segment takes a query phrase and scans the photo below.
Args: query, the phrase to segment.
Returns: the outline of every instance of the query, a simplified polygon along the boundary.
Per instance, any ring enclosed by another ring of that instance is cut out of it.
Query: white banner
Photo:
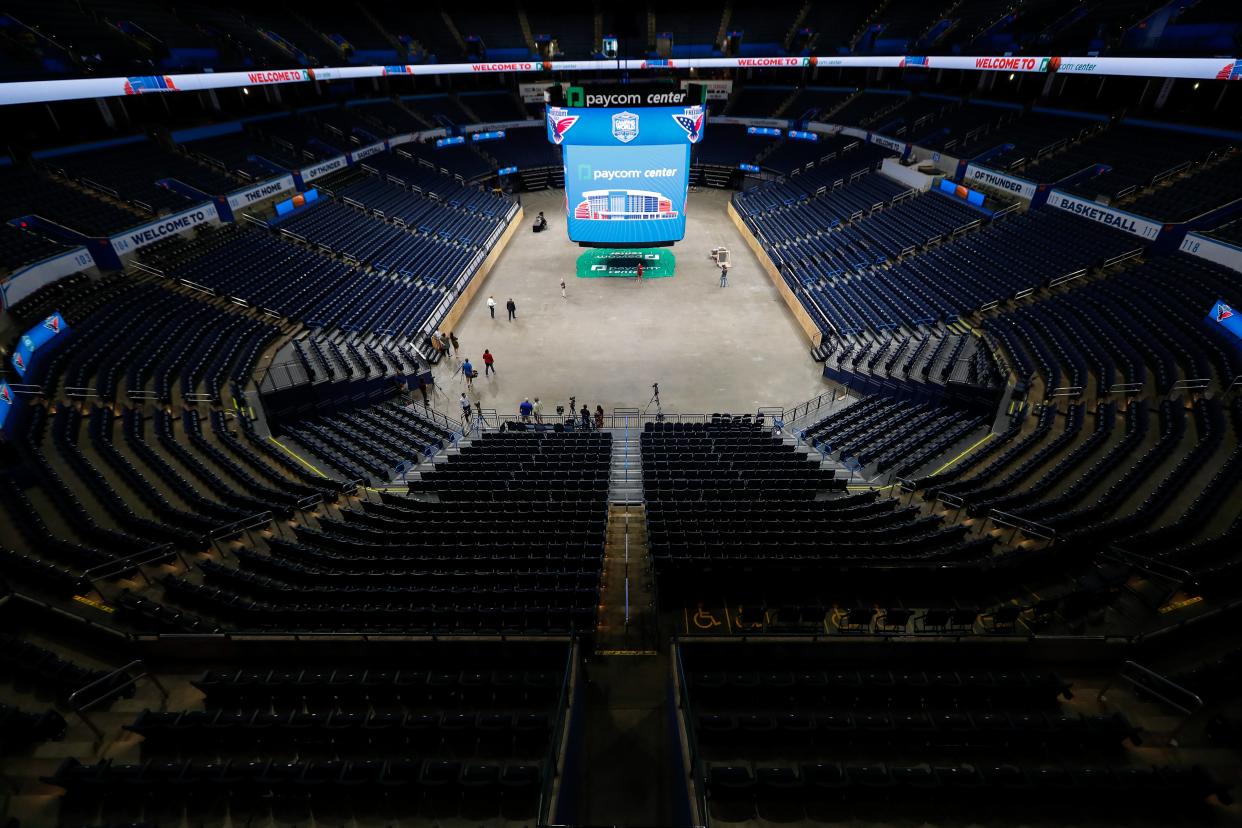
[[[978,71],[1030,72],[1233,80],[1242,79],[1242,59],[1226,58],[1027,57],[1023,56],[974,57],[956,56],[829,56],[783,57],[756,57],[563,61],[535,61],[336,67],[309,69],[288,69],[13,82],[0,84],[0,105],[147,94],[157,94],[225,88],[363,78],[490,73],[517,73],[571,71],[623,71],[703,68],[776,69],[823,67],[956,69]]]
[[[1037,190],[1037,184],[1024,179],[1008,175],[971,163],[967,167],[963,183],[983,186],[1005,191],[1029,202],[1033,198]]]
[[[937,178],[919,172],[915,166],[903,166],[898,159],[886,158],[881,163],[880,173],[905,186],[913,188],[923,192],[930,190]]]
[[[726,116],[709,116],[709,123],[720,124],[730,124],[752,126],[767,128],[787,129],[791,124],[790,120],[776,119],[750,118]]]
[[[299,172],[303,183],[311,181],[341,169],[345,168],[347,164],[345,155],[342,155],[320,162],[310,167],[305,168]]]
[[[1160,235],[1163,225],[1126,212],[1114,209],[1070,195],[1058,190],[1052,190],[1047,203],[1052,207],[1074,213],[1087,219],[1119,229],[1148,240],[1154,240]]]
[[[529,119],[518,121],[511,121],[464,125],[461,128],[461,132],[467,134],[485,131],[501,131],[505,130],[529,127],[534,127],[545,128],[545,124],[544,120]]]
[[[547,90],[556,84],[546,82],[540,83],[520,83],[518,86],[520,97],[524,103],[544,103],[546,99],[545,94]]]
[[[899,140],[890,138],[876,133],[870,133],[869,138],[870,142],[879,146],[887,148],[896,152],[904,156],[908,149],[908,144]]]
[[[42,287],[52,283],[70,274],[94,268],[96,264],[90,252],[84,247],[78,247],[61,254],[33,264],[7,277],[0,285],[4,307],[8,307],[19,302]]]
[[[388,148],[387,142],[382,141],[377,143],[362,147],[349,153],[349,158],[351,163],[356,163],[361,160],[384,151]]]
[[[1194,233],[1189,233],[1179,246],[1181,251],[1190,255],[1205,259],[1242,273],[1242,248],[1226,242]]]
[[[170,237],[180,235],[200,225],[210,222],[218,222],[218,214],[213,203],[205,203],[176,214],[162,218],[110,238],[110,242],[115,253],[119,256]]]
[[[231,193],[227,197],[227,202],[232,210],[238,210],[260,201],[273,197],[285,191],[294,189],[294,181],[292,175],[287,175],[272,179],[253,187]]]
[[[681,79],[681,87],[684,89],[693,83],[701,85],[705,87],[707,100],[727,101],[732,93],[733,84],[732,80],[715,80]]]

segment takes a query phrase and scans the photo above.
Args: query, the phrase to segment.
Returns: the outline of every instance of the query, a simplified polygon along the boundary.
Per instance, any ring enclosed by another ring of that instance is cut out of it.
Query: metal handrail
[[[1117,680],[1124,681],[1134,688],[1150,695],[1177,711],[1185,716],[1170,735],[1169,746],[1178,747],[1177,737],[1191,716],[1205,705],[1202,698],[1188,689],[1174,682],[1162,675],[1133,661],[1125,661],[1116,678],[1108,682],[1098,693],[1097,701],[1106,701],[1106,694]],[[1180,694],[1181,699],[1176,698]]]
[[[83,573],[83,577],[93,584],[96,579],[112,577],[130,569],[137,569],[139,573],[149,584],[150,580],[142,570],[141,566],[155,562],[173,553],[184,565],[186,563],[170,542],[152,547],[131,555],[114,559],[87,569]]]
[[[208,534],[209,539],[214,540],[230,537],[268,522],[273,518],[271,512],[262,512],[213,529]],[[320,497],[316,495],[311,497]]]
[[[566,718],[566,711],[573,701],[570,691],[574,685],[575,672],[578,661],[578,639],[575,635],[571,641],[564,670],[564,674],[556,707],[557,715],[551,731],[553,735],[549,747],[545,765],[550,770],[541,783],[540,798],[537,809],[540,824],[547,824],[550,809],[552,805],[551,796],[554,781],[562,773],[558,763],[558,750],[566,735],[562,731]],[[555,738],[558,734],[563,738],[559,739]]]
[[[1010,537],[1009,542],[1013,541],[1018,531],[1022,531],[1026,535],[1051,542],[1055,541],[1056,537],[1055,529],[1000,510],[992,509],[987,516],[992,522],[1000,526],[1014,530]]]
[[[167,690],[155,675],[147,670],[142,660],[137,659],[97,679],[77,690],[69,696],[68,703],[78,717],[96,734],[96,742],[103,739],[103,733],[86,714],[87,710],[119,693],[144,678],[150,678],[166,701],[169,696]],[[127,681],[109,687],[97,696],[87,701],[79,702],[79,696],[99,686],[112,683],[121,675],[128,675]],[[142,670],[137,676],[129,675],[129,671],[136,668]]]

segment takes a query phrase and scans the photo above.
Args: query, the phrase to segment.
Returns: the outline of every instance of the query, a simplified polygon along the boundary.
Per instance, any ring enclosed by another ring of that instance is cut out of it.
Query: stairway
[[[634,429],[613,429],[612,453],[609,482],[609,504],[641,504],[644,500],[642,485],[642,465],[640,443],[640,432]]]
[[[653,576],[647,538],[645,505],[610,504],[605,550],[604,571],[596,633],[596,649],[601,652],[632,651],[648,652],[656,648],[658,640],[658,619],[654,606]]]

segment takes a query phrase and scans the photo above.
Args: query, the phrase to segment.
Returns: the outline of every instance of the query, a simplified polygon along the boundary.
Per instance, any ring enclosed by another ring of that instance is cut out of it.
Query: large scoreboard
[[[686,223],[685,207],[692,145],[702,140],[706,119],[703,87],[691,84],[688,88],[656,87],[552,88],[546,112],[547,138],[562,149],[565,174],[566,222],[569,238],[583,246],[640,247],[672,244],[684,238]]]

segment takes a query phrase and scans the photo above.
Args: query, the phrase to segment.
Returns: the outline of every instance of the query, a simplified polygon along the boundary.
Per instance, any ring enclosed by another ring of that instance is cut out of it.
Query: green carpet
[[[599,248],[588,250],[579,256],[577,263],[577,277],[583,278],[619,277],[635,278],[635,266],[616,267],[607,265],[607,260],[614,257],[635,257],[642,256],[644,264],[644,279],[662,278],[674,276],[675,256],[666,248],[634,249],[608,249]]]

